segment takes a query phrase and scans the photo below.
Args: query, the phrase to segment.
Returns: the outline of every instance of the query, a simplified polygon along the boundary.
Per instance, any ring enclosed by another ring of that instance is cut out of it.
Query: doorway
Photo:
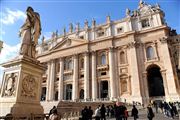
[[[100,84],[100,97],[103,98],[107,98],[108,96],[108,81],[101,81]]]
[[[162,76],[160,70],[161,69],[157,66],[153,66],[151,67],[147,70],[148,75],[147,73],[148,82],[149,96],[150,97],[166,96],[165,95],[165,94],[163,82]]]

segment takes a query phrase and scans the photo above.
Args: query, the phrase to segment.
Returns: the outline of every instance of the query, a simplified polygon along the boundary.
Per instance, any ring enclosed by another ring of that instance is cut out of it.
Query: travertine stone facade
[[[85,21],[84,29],[79,28],[79,24],[77,24],[74,32],[72,24],[70,24],[68,33],[64,28],[64,35],[54,35],[51,39],[44,41],[37,47],[38,53],[38,59],[48,67],[43,76],[42,91],[42,100],[48,101],[69,100],[75,101],[80,100],[91,101],[102,100],[117,100],[129,102],[133,102],[134,101],[146,104],[151,100],[157,99],[161,99],[169,101],[175,101],[180,99],[180,81],[178,77],[179,72],[179,45],[180,37],[170,30],[165,21],[164,14],[159,5],[150,5],[141,1],[137,10],[131,13],[129,9],[126,10],[126,17],[120,20],[112,21],[108,15],[106,18],[106,23],[98,25],[94,19],[92,21],[92,27],[88,26],[88,21]]]

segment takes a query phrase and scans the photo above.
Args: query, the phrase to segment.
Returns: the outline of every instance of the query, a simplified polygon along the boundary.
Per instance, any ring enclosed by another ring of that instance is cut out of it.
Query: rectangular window
[[[83,39],[84,39],[84,36],[81,36],[78,38]]]
[[[104,36],[104,32],[98,32],[98,37]]]
[[[101,72],[101,75],[106,75],[106,72]]]
[[[84,74],[82,74],[81,73],[80,78],[84,78]]]
[[[150,25],[149,20],[147,19],[145,19],[141,21],[142,27],[143,28],[149,27]]]

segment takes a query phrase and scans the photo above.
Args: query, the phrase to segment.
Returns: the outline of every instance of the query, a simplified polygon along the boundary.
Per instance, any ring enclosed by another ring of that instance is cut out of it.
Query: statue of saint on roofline
[[[35,13],[32,7],[28,7],[26,11],[26,13],[27,17],[25,22],[21,27],[19,33],[20,38],[21,36],[21,46],[19,54],[25,56],[27,56],[31,58],[35,58],[36,50],[35,51],[36,46],[38,43],[38,39],[41,34],[41,27],[40,16],[36,11]]]

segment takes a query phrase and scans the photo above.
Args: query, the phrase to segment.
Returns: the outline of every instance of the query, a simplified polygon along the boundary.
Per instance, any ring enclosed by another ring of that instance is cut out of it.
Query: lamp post
[[[0,54],[1,52],[1,51],[3,47],[3,41],[0,40]]]

